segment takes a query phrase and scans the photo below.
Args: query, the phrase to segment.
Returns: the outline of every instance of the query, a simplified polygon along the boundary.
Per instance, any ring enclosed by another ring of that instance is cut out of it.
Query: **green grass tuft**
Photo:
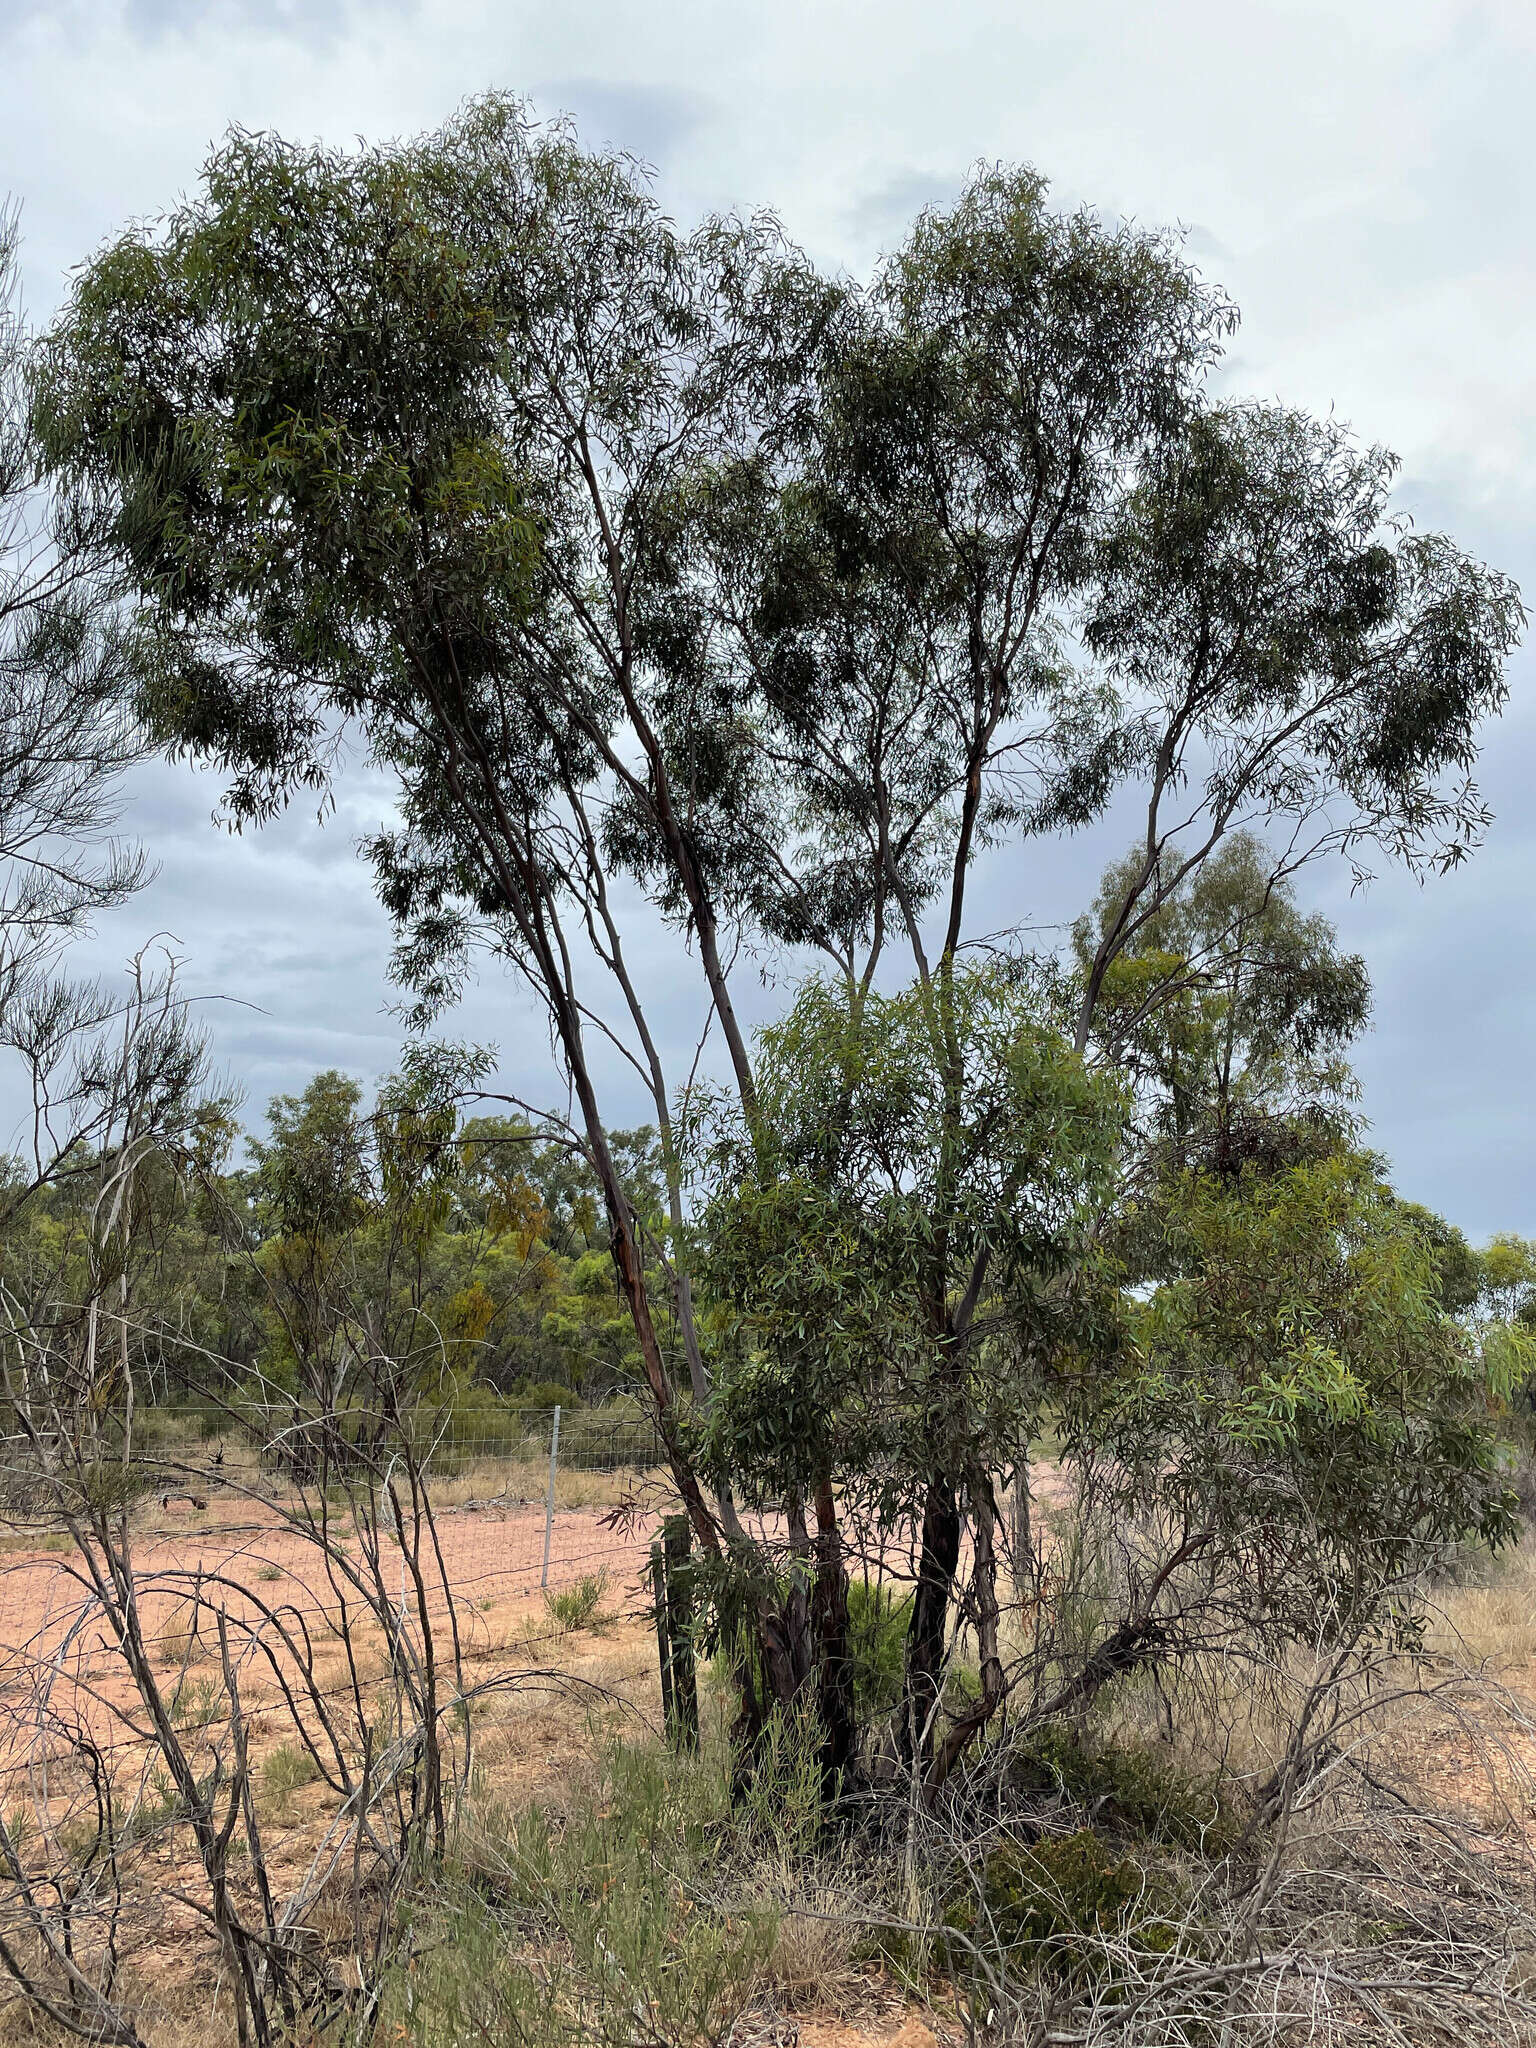
[[[609,1577],[606,1571],[583,1575],[569,1587],[545,1593],[544,1600],[545,1608],[564,1630],[571,1632],[591,1626],[596,1618],[609,1585]]]

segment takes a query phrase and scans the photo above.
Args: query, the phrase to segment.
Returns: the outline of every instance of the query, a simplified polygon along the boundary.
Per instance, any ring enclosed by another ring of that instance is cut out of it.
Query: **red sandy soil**
[[[186,1527],[146,1536],[133,1551],[142,1626],[170,1691],[184,1662],[191,1673],[217,1654],[217,1609],[227,1615],[244,1698],[252,1707],[275,1694],[276,1679],[259,1645],[277,1633],[263,1610],[309,1641],[317,1670],[341,1667],[339,1625],[348,1610],[366,1662],[382,1660],[383,1634],[318,1545],[248,1498],[214,1498],[207,1512],[186,1509]],[[0,1569],[0,1782],[43,1749],[53,1752],[77,1722],[103,1747],[142,1737],[139,1707],[78,1553],[53,1547],[13,1551]],[[461,1640],[468,1657],[559,1633],[541,1598],[591,1573],[605,1573],[613,1596],[637,1595],[655,1518],[646,1516],[623,1528],[608,1527],[599,1509],[556,1509],[545,1572],[543,1507],[460,1507],[437,1516],[440,1565],[427,1541],[422,1558],[427,1614],[439,1628],[447,1620],[443,1578],[453,1589]],[[396,1607],[414,1622],[416,1591],[401,1550],[392,1541],[384,1551],[384,1582]],[[194,1600],[198,1604],[196,1641],[188,1640]],[[344,1536],[346,1552],[358,1559],[358,1540]]]
[[[496,1498],[437,1511],[436,1542],[421,1547],[428,1614],[441,1643],[446,1637],[446,1584],[452,1588],[466,1676],[535,1686],[529,1693],[499,1692],[477,1747],[501,1781],[533,1796],[553,1777],[582,1776],[585,1712],[570,1692],[539,1694],[537,1667],[551,1667],[654,1719],[656,1680],[645,1569],[658,1518],[652,1511],[616,1518],[609,1507],[557,1508],[551,1520],[546,1568],[544,1505]],[[273,1664],[292,1678],[296,1659],[275,1642],[279,1622],[307,1649],[315,1684],[351,1705],[340,1630],[347,1601],[364,1682],[385,1668],[383,1632],[314,1540],[284,1521],[274,1508],[228,1487],[207,1493],[202,1511],[180,1499],[140,1504],[134,1566],[141,1623],[166,1698],[187,1686],[215,1713],[205,1738],[189,1735],[191,1749],[228,1730],[218,1663],[217,1612],[225,1614],[255,1758],[294,1735]],[[77,1764],[80,1737],[110,1754],[120,1792],[129,1792],[155,1764],[141,1703],[127,1676],[81,1558],[58,1537],[29,1546],[13,1536],[0,1554],[0,1808],[18,1803],[60,1815],[87,1787]],[[135,1900],[123,1931],[142,1980],[186,1991],[194,1958],[207,1958],[207,1932],[188,1901],[177,1902],[170,1881],[181,1873],[166,1860],[164,1885]],[[809,2015],[781,2023],[783,2048],[937,2048],[929,2022],[887,2000],[882,2010],[844,2021]],[[295,1793],[274,1843],[273,1882],[283,1891],[298,1883],[333,1804],[324,1784]],[[604,1634],[566,1637],[543,1598],[599,1572],[606,1578]],[[384,1583],[415,1634],[415,1591],[402,1550],[391,1542],[384,1550]],[[1050,1472],[1035,1491],[1047,1513],[1061,1489]],[[886,1564],[899,1575],[910,1562],[893,1548]],[[345,1550],[359,1560],[360,1542],[350,1535]]]
[[[271,1655],[289,1670],[294,1658],[277,1643],[278,1623],[304,1643],[321,1684],[345,1680],[340,1627],[351,1625],[365,1671],[383,1668],[383,1633],[318,1543],[282,1519],[275,1507],[232,1487],[207,1492],[205,1508],[192,1507],[184,1494],[140,1505],[134,1563],[141,1627],[169,1691],[218,1656],[217,1611],[226,1614],[243,1700],[253,1710],[278,1697]],[[593,1573],[606,1579],[605,1607],[637,1611],[647,1598],[642,1581],[658,1518],[651,1510],[616,1516],[609,1507],[556,1508],[546,1539],[544,1504],[501,1499],[474,1501],[436,1513],[435,1539],[421,1542],[423,1598],[435,1632],[447,1638],[445,1581],[452,1589],[462,1652],[469,1662],[527,1650],[561,1633],[543,1598]],[[104,1748],[144,1743],[142,1710],[109,1633],[83,1560],[61,1537],[29,1549],[14,1537],[0,1566],[0,1800],[15,1773],[71,1746],[76,1729]],[[403,1554],[392,1540],[383,1546],[383,1579],[393,1605],[416,1634],[416,1590]],[[1036,1474],[1036,1496],[1048,1514],[1062,1490],[1061,1475],[1049,1468]],[[344,1551],[360,1563],[362,1547],[338,1517]],[[893,1544],[885,1566],[899,1576],[911,1563]]]

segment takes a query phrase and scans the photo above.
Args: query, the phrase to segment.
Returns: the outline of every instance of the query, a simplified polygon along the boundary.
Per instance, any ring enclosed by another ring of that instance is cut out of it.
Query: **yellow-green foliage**
[[[1225,1554],[1277,1620],[1311,1633],[1320,1613],[1356,1614],[1395,1573],[1466,1533],[1498,1542],[1513,1526],[1492,1412],[1494,1361],[1444,1308],[1433,1249],[1364,1156],[1344,1152],[1269,1174],[1182,1173],[1159,1197],[1162,1283],[1130,1316],[1132,1341],[1118,1374],[1074,1418],[1074,1429],[1113,1457],[1126,1494],[1198,1532],[1207,1555]]]
[[[383,1332],[390,1357],[408,1363],[417,1386],[456,1411],[450,1435],[463,1442],[476,1383],[512,1396],[531,1386],[555,1387],[562,1406],[632,1379],[637,1355],[632,1330],[613,1283],[604,1225],[583,1167],[512,1119],[480,1118],[461,1125],[432,1072],[408,1073],[385,1082],[372,1114],[364,1113],[358,1085],[337,1073],[318,1074],[301,1096],[277,1098],[268,1112],[270,1137],[253,1145],[258,1168],[247,1180],[249,1223],[272,1297],[257,1340],[266,1377],[285,1386],[313,1349],[337,1342],[354,1322],[371,1346]],[[652,1133],[614,1133],[613,1145],[647,1216],[658,1204]]]

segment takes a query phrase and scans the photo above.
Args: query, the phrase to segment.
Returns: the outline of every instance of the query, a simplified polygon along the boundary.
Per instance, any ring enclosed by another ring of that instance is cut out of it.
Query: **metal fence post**
[[[557,1404],[553,1411],[551,1437],[541,1580],[541,1589],[547,1589],[551,1542],[552,1522],[554,1510],[561,1408]]]

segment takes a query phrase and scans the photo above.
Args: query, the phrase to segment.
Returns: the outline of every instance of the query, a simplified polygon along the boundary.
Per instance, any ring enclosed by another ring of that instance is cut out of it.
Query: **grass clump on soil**
[[[261,1772],[264,1788],[280,1803],[285,1803],[291,1795],[314,1781],[319,1774],[314,1758],[298,1743],[282,1742],[269,1751],[262,1761]]]
[[[222,1691],[211,1679],[184,1677],[176,1687],[168,1706],[173,1725],[184,1731],[193,1731],[205,1728],[220,1720],[227,1714],[228,1704]]]
[[[210,1653],[210,1646],[200,1625],[202,1618],[199,1603],[191,1599],[176,1602],[154,1641],[161,1663],[167,1667],[185,1667],[206,1658]]]
[[[852,1864],[826,1837],[814,1729],[774,1722],[765,1733],[761,1766],[748,1784],[733,1781],[733,1754],[721,1725],[706,1726],[700,1751],[678,1755],[654,1743],[617,1745],[579,1782],[548,1803],[523,1804],[472,1791],[461,1813],[442,1882],[418,1898],[410,1934],[415,1965],[391,1981],[382,2036],[436,2048],[505,2041],[555,2048],[626,2048],[639,2041],[698,2048],[730,2039],[748,2010],[845,2008],[858,1997],[864,1976],[853,1964],[860,1923],[847,1909],[858,1890]]]
[[[546,1610],[565,1632],[572,1632],[591,1626],[595,1621],[608,1588],[609,1576],[605,1570],[580,1576],[571,1586],[546,1593],[543,1600]]]
[[[187,1810],[186,1803],[163,1769],[157,1767],[150,1771],[137,1796],[130,1804],[119,1828],[118,1843],[120,1848],[139,1845],[152,1839],[185,1818]]]

